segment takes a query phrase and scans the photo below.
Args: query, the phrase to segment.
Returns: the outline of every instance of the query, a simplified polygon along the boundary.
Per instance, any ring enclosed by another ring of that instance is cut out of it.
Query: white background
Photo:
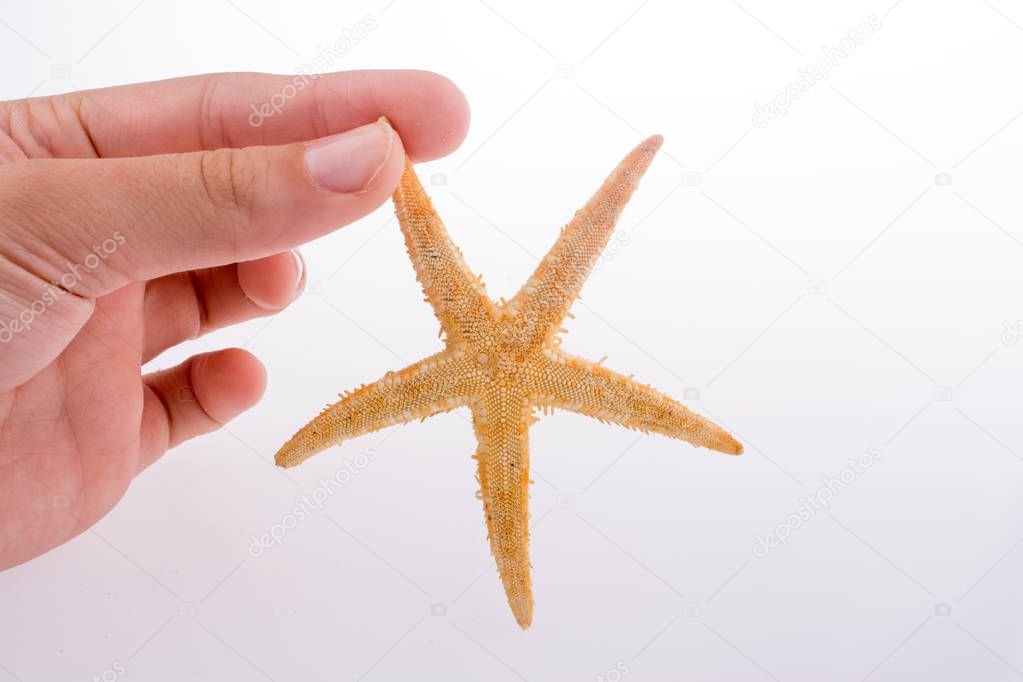
[[[0,12],[1,96],[11,98],[220,70],[294,71],[370,14],[376,26],[336,68],[424,67],[449,75],[466,91],[474,111],[470,137],[456,154],[418,169],[447,179],[428,188],[472,268],[485,275],[492,296],[512,295],[564,224],[625,152],[649,133],[664,133],[667,144],[621,220],[618,251],[591,276],[564,346],[652,384],[725,423],[747,445],[745,457],[729,458],[561,412],[532,428],[535,621],[526,633],[513,622],[489,554],[474,474],[472,430],[464,411],[365,436],[284,473],[270,465],[276,448],[337,394],[438,350],[436,323],[414,280],[390,206],[306,248],[311,289],[285,313],[205,338],[157,359],[165,367],[199,350],[239,344],[260,356],[271,373],[265,401],[225,429],[172,452],[135,482],[121,504],[92,531],[42,557],[0,575],[0,680],[124,679],[147,680],[602,680],[741,680],[1015,680],[1023,677],[1023,428],[1023,346],[1012,326],[1023,317],[1023,169],[1023,9],[1008,0],[688,3],[416,2],[415,1],[4,3]],[[882,26],[766,127],[754,127],[751,114],[872,14]],[[855,456],[876,445],[881,458],[763,559],[753,556],[754,536],[769,533]],[[249,555],[250,540],[286,518],[296,501],[369,446],[378,456],[320,509],[256,559]]]

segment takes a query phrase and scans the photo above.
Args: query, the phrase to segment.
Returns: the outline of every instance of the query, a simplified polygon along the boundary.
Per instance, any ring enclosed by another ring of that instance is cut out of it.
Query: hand
[[[77,535],[100,519],[121,498],[132,478],[174,445],[217,428],[257,402],[265,387],[265,371],[255,358],[239,348],[198,355],[174,368],[142,376],[140,366],[167,348],[212,330],[280,310],[294,298],[303,285],[302,262],[293,248],[364,216],[387,200],[401,175],[406,151],[420,161],[450,153],[463,139],[468,122],[467,102],[454,85],[434,73],[397,71],[341,73],[306,79],[252,74],[213,75],[0,103],[0,569],[23,562]],[[377,119],[385,114],[401,137]]]

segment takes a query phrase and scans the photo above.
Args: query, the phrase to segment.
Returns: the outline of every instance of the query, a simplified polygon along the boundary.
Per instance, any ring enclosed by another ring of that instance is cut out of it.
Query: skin
[[[399,182],[406,156],[425,161],[451,153],[464,139],[469,117],[465,97],[449,80],[435,74],[411,71],[333,73],[311,81],[273,115],[252,126],[250,104],[270,101],[294,77],[257,74],[219,74],[0,103],[0,322],[9,324],[35,306],[29,325],[0,339],[0,570],[24,562],[76,536],[97,522],[119,501],[133,478],[172,447],[217,428],[258,402],[267,377],[260,361],[242,349],[229,349],[197,355],[175,367],[144,376],[140,366],[166,349],[213,330],[281,310],[298,294],[305,280],[295,247],[363,217],[386,201]],[[370,181],[355,191],[333,192],[315,181],[303,160],[307,146],[316,140],[373,123],[385,115],[399,135]],[[61,277],[70,271],[76,274],[70,286]]]

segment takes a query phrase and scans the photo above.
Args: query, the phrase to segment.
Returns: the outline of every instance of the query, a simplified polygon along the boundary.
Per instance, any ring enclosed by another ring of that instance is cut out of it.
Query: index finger
[[[418,161],[442,157],[457,148],[466,134],[470,112],[464,94],[448,79],[432,72],[411,70],[377,70],[305,75],[276,75],[257,73],[219,73],[84,91],[17,102],[11,116],[17,118],[17,104],[27,107],[29,116],[33,107],[73,107],[96,154],[102,157],[123,157],[262,145],[278,145],[324,137],[376,121],[386,115],[400,135],[409,155]],[[81,149],[82,131],[63,127],[47,131],[52,156],[81,156],[70,150]]]

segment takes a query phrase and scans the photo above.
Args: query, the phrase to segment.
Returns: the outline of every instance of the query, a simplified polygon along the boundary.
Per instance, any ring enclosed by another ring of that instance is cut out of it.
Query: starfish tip
[[[523,612],[516,611],[514,615],[517,623],[524,632],[531,627],[532,619],[532,608],[530,607],[527,611]]]
[[[655,152],[661,148],[664,140],[663,136],[658,133],[647,138],[642,144],[643,148],[652,152]]]
[[[282,447],[274,456],[274,462],[276,466],[283,468],[292,468],[302,463],[309,455],[302,456],[290,443]]]

